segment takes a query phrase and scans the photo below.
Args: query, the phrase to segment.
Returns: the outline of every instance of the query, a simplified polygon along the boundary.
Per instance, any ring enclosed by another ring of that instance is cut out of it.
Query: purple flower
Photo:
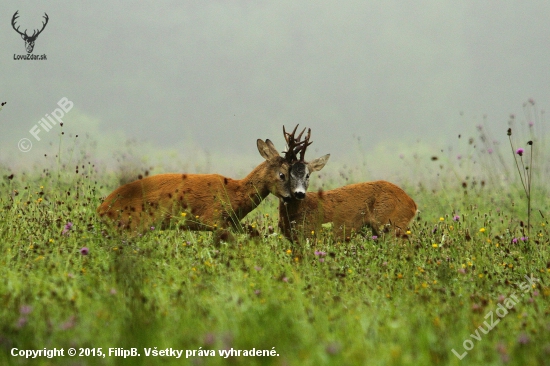
[[[70,316],[64,323],[60,325],[60,328],[63,330],[67,330],[73,327],[74,327],[76,318],[75,318],[74,314],[73,316]]]
[[[286,276],[282,278],[283,283],[284,282],[288,282],[288,278]]]
[[[323,258],[319,258],[319,262],[322,263],[326,260]]]
[[[328,354],[333,355],[337,354],[339,353],[341,349],[341,345],[340,344],[336,342],[331,342],[333,343],[328,344],[325,349]]]
[[[84,247],[80,249],[80,254],[83,255],[88,255],[89,253],[89,249],[86,247]]]
[[[326,252],[320,251],[316,251],[314,252],[315,256],[319,256],[323,257],[326,256]]]
[[[523,333],[518,337],[518,338],[517,342],[522,345],[529,343],[530,339],[527,334]]]
[[[156,227],[152,226],[151,225],[150,230],[155,230],[155,228]]]
[[[490,148],[486,151],[490,154],[494,153],[493,152],[493,150],[494,149]]]
[[[214,345],[215,341],[215,337],[214,333],[206,333],[204,337],[203,342],[205,346],[210,346]]]
[[[378,236],[374,235],[372,236],[372,240],[377,240],[378,238]]]
[[[257,289],[253,292],[257,295],[260,295],[261,291],[258,289]]]
[[[460,220],[460,216],[459,215],[455,215],[453,218],[453,221],[458,222]]]
[[[27,318],[25,317],[20,317],[17,322],[16,326],[17,328],[21,328],[26,325],[27,321]]]
[[[24,305],[20,307],[20,314],[25,315],[30,314],[32,311],[32,307],[28,305]]]
[[[519,241],[518,240],[517,238],[513,238],[512,241],[513,244],[515,244]]]
[[[462,159],[462,155],[458,154],[460,155],[457,155],[457,159],[460,160]]]
[[[528,123],[529,127],[533,127],[534,125],[535,124],[531,121]]]
[[[72,229],[73,225],[73,223],[71,222],[67,222],[67,223],[64,227],[63,232],[62,230],[62,235],[67,235],[70,230]]]
[[[524,149],[523,148],[519,148],[516,150],[516,154],[520,156],[522,156],[524,152]]]
[[[521,237],[521,240],[525,242],[526,241],[528,240],[528,237]]]

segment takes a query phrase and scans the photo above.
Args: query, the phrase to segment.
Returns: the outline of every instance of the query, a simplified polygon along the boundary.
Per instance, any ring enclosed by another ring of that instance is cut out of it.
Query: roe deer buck
[[[192,230],[206,230],[225,229],[230,226],[238,228],[241,220],[251,211],[270,193],[282,199],[290,199],[290,192],[288,186],[289,177],[288,173],[289,165],[288,157],[301,147],[301,143],[292,145],[283,159],[270,140],[263,141],[258,139],[256,144],[261,155],[265,160],[242,180],[236,180],[216,174],[161,174],[145,178],[123,185],[112,192],[97,209],[100,216],[113,220],[118,228],[133,231],[146,231],[154,224],[160,222],[165,225],[169,223],[170,218],[181,213],[188,218],[182,227]],[[232,236],[224,230],[222,234],[227,238]]]
[[[300,149],[300,160],[295,155],[288,157],[291,161],[290,174],[290,190],[293,198],[279,203],[279,227],[287,239],[295,241],[312,233],[316,234],[320,233],[323,223],[333,223],[333,236],[345,241],[353,231],[358,231],[364,226],[370,226],[374,235],[379,235],[380,226],[389,224],[394,230],[396,236],[402,235],[417,211],[417,205],[402,189],[387,181],[378,181],[353,184],[328,191],[320,191],[316,193],[304,193],[308,186],[309,172],[322,169],[326,161],[315,165],[312,169],[304,159],[305,150],[309,144],[309,133]],[[283,130],[287,144],[292,138]]]

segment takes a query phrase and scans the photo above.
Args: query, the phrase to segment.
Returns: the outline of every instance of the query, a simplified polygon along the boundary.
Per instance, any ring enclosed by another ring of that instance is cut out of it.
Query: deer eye
[[[309,174],[307,174],[306,177],[306,179],[309,179]]]
[[[285,174],[281,173],[279,173],[279,175],[280,179],[284,181],[285,179]]]

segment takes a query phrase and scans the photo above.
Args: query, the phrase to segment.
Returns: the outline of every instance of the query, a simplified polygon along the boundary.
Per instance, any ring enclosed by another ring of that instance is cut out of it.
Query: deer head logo
[[[27,33],[27,29],[23,33],[19,31],[19,25],[16,29],[16,20],[19,16],[17,10],[12,18],[12,26],[15,31],[21,35],[21,37],[25,42],[25,47],[28,54],[32,53],[34,46],[36,40],[39,34],[43,31],[47,24],[49,19],[48,14],[47,16],[46,12],[44,16],[45,20],[43,23],[42,29],[38,30],[35,29],[32,35],[30,37]]]

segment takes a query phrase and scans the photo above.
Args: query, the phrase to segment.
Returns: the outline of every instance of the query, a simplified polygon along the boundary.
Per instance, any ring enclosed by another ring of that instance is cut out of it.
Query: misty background
[[[14,168],[23,168],[58,151],[60,126],[40,134],[37,142],[28,131],[65,96],[75,104],[65,117],[63,147],[74,145],[94,157],[96,162],[108,165],[125,147],[134,158],[156,155],[171,171],[217,172],[239,178],[262,160],[256,149],[256,138],[271,139],[280,150],[284,149],[282,125],[311,127],[313,144],[307,153],[309,160],[330,152],[328,167],[363,165],[369,173],[364,179],[385,178],[400,168],[399,160],[423,150],[427,156],[454,147],[460,151],[458,135],[475,136],[478,124],[498,142],[507,143],[506,131],[510,114],[525,120],[524,105],[531,97],[540,112],[550,104],[550,1],[496,2],[427,0],[422,2],[400,1],[280,1],[262,2],[242,1],[72,2],[5,1],[0,4],[0,102],[8,102],[0,112],[0,160]],[[18,9],[20,29],[40,29],[45,11],[50,21],[36,41],[34,55],[47,54],[47,61],[15,61],[14,55],[26,54],[22,38],[12,29],[11,18]],[[18,141],[25,136],[34,143],[31,152],[19,152]],[[542,134],[545,126],[534,126]],[[166,160],[179,162],[172,167]]]

